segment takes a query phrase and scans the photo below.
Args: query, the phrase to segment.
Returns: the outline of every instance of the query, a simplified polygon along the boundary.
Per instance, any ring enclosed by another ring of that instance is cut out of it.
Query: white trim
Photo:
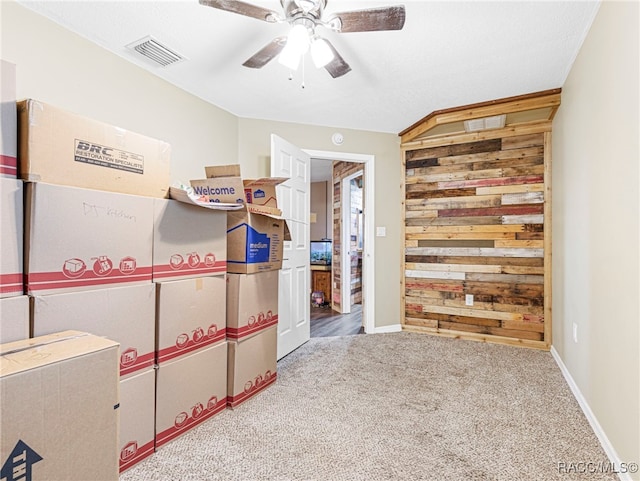
[[[612,465],[618,468],[621,466],[621,461],[615,450],[584,397],[561,358],[554,346],[549,350],[561,371],[574,396],[603,448]],[[623,473],[619,472],[618,476],[621,481],[632,481],[631,473]]]
[[[340,187],[340,193],[341,197],[340,201],[342,217],[341,222],[343,227],[341,230],[342,237],[341,242],[341,246],[350,246],[352,232],[351,231],[351,181],[363,175],[362,169],[342,179],[342,183]],[[351,301],[351,254],[350,249],[341,248],[341,270],[340,277],[343,286],[349,287],[341,289],[341,305],[342,313],[346,314],[351,313],[352,304]]]
[[[363,154],[303,149],[313,159],[364,163],[364,191],[365,221],[364,232],[365,240],[363,252],[363,306],[364,328],[365,333],[371,333],[375,332],[375,249],[375,156],[371,154]]]
[[[375,328],[374,333],[387,333],[398,332],[402,331],[402,327],[401,324],[393,324],[395,325],[384,326]]]

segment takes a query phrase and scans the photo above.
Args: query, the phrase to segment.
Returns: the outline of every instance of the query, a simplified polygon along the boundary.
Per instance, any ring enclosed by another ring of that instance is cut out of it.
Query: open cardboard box
[[[228,203],[243,204],[245,201],[244,188],[240,172],[240,165],[236,164],[231,165],[217,166],[211,166],[205,167],[206,179],[191,180],[190,183],[195,193],[199,196],[206,196],[211,203]]]
[[[284,241],[291,240],[291,236],[287,223],[280,215],[279,209],[265,206],[246,204],[244,209],[227,213],[227,272],[245,274],[274,270],[278,270],[282,268]]]
[[[288,180],[288,178],[278,177],[264,177],[266,178],[252,179],[247,179],[243,180],[245,195],[248,204],[277,208],[278,206],[276,192],[276,186]]]

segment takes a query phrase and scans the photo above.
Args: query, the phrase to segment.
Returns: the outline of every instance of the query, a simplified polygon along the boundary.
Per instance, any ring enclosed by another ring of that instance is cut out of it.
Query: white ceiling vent
[[[155,64],[163,67],[183,61],[186,58],[177,53],[173,50],[163,45],[151,36],[147,36],[129,44],[126,47],[136,52],[140,55],[151,61]]]
[[[475,119],[464,121],[464,127],[466,132],[470,132],[493,129],[501,128],[505,126],[506,116],[505,114],[501,115]]]

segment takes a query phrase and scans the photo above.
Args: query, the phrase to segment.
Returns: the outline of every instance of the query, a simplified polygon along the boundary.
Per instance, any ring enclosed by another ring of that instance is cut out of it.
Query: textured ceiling
[[[308,57],[305,64],[305,89],[301,88],[300,70],[290,81],[288,70],[274,60],[261,69],[244,68],[242,63],[275,37],[288,31],[288,24],[273,24],[200,5],[196,0],[162,1],[18,1],[20,3],[185,90],[240,117],[394,133],[398,133],[432,111],[555,88],[562,86],[598,9],[599,1],[394,1],[346,1],[328,0],[325,13],[404,3],[406,7],[406,22],[402,31],[337,33],[318,27],[318,32],[330,40],[352,68],[352,72],[333,80],[324,69],[316,70]],[[149,34],[188,59],[167,67],[157,67],[136,56],[126,45]],[[281,12],[279,0],[258,0],[250,3]]]

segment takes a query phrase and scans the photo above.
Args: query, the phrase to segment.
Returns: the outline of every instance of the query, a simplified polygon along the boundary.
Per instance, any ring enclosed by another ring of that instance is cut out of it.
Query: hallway
[[[342,315],[328,308],[311,307],[311,318],[310,325],[312,338],[317,337],[326,337],[352,335],[364,333],[362,325],[362,304],[353,304],[351,313]]]

